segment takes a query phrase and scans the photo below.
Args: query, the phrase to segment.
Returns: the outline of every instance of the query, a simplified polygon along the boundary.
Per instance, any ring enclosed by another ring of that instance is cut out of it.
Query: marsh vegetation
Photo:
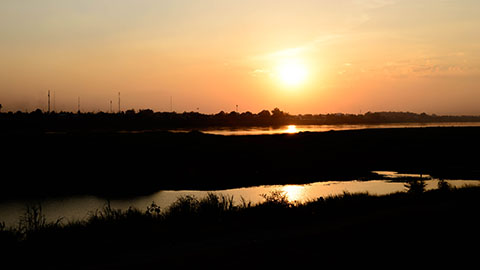
[[[93,212],[85,220],[46,222],[39,205],[28,207],[17,227],[11,228],[0,227],[3,254],[8,254],[11,259],[27,256],[38,259],[47,266],[80,267],[104,265],[127,268],[129,264],[144,267],[155,265],[159,260],[165,265],[199,265],[214,259],[220,266],[232,260],[248,257],[254,260],[262,261],[275,256],[301,256],[307,260],[319,252],[330,254],[340,246],[345,255],[370,243],[376,243],[373,250],[381,243],[382,248],[396,250],[407,243],[417,245],[409,248],[414,250],[434,247],[437,243],[464,245],[467,235],[470,242],[479,238],[477,214],[480,203],[480,187],[453,188],[442,183],[437,190],[421,191],[416,185],[410,185],[410,192],[402,192],[380,196],[375,196],[364,193],[323,197],[301,203],[289,201],[283,192],[278,191],[262,195],[265,201],[255,204],[243,200],[241,204],[234,204],[231,196],[209,194],[203,198],[189,196],[181,197],[169,207],[163,209],[154,203],[143,210],[131,208],[127,210],[113,209],[108,201],[103,208]],[[129,255],[120,261],[116,261],[122,254]]]

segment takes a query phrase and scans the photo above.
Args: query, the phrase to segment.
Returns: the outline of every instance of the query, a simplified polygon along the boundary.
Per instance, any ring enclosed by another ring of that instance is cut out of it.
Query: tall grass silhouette
[[[421,193],[401,192],[379,196],[362,193],[345,193],[340,195],[323,197],[303,202],[290,202],[283,191],[274,191],[268,194],[262,194],[264,201],[256,204],[241,199],[236,205],[233,197],[212,193],[202,198],[191,196],[180,197],[168,207],[160,208],[154,201],[144,210],[132,208],[124,210],[114,208],[108,200],[101,209],[92,212],[83,220],[64,222],[60,219],[54,222],[47,222],[41,205],[28,206],[16,227],[7,228],[4,223],[0,223],[0,240],[5,253],[26,256],[56,254],[64,260],[69,261],[79,254],[96,262],[104,260],[102,253],[107,257],[130,250],[159,250],[168,255],[172,247],[188,254],[193,254],[204,245],[223,246],[236,246],[231,241],[238,241],[243,244],[247,241],[258,239],[266,242],[258,247],[262,250],[277,250],[281,241],[272,240],[272,234],[287,238],[295,243],[288,235],[302,234],[303,229],[308,234],[322,234],[322,239],[331,245],[337,240],[361,243],[366,243],[366,236],[375,237],[393,233],[403,235],[409,239],[424,239],[424,231],[417,228],[429,227],[434,232],[424,241],[440,241],[431,237],[442,237],[449,240],[454,239],[444,230],[449,226],[453,228],[475,226],[479,223],[474,219],[479,201],[480,187],[470,187],[458,188],[451,187],[435,190],[427,190]],[[377,241],[385,241],[380,237]]]

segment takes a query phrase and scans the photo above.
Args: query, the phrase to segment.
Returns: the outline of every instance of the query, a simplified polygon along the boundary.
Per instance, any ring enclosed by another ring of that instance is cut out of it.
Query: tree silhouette
[[[267,118],[271,116],[270,112],[267,110],[262,110],[262,111],[258,113],[258,116],[262,118]]]
[[[278,108],[274,108],[272,111],[272,117],[277,118],[283,117],[285,113]]]

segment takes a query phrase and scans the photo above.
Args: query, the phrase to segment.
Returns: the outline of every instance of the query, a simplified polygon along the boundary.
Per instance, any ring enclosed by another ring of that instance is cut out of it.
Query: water
[[[153,201],[163,209],[167,208],[170,205],[179,197],[189,195],[201,198],[205,196],[210,192],[231,196],[233,196],[235,204],[241,204],[241,197],[254,204],[264,201],[260,194],[267,194],[272,191],[279,190],[284,192],[290,201],[304,202],[310,200],[331,195],[338,195],[344,192],[356,193],[361,192],[368,192],[371,194],[382,195],[406,190],[405,183],[394,179],[409,177],[421,177],[417,174],[398,174],[395,172],[375,172],[385,178],[384,180],[358,181],[335,181],[319,182],[303,185],[286,185],[262,186],[232,189],[217,191],[159,191],[153,194],[146,196],[141,196],[129,199],[115,200],[110,201],[113,208],[127,209],[132,206],[141,210],[145,210]],[[76,196],[63,198],[47,199],[40,201],[44,213],[48,221],[54,221],[61,217],[64,222],[86,219],[90,213],[105,206],[106,200],[92,196]],[[26,204],[31,204],[36,202],[23,200],[25,201],[13,201],[0,203],[0,221],[4,221],[7,226],[14,226],[18,223],[19,217],[24,213]],[[472,180],[451,180],[447,182],[456,187],[460,187],[466,185],[480,185],[480,181]],[[433,189],[437,187],[438,179],[432,179],[427,175],[422,175],[426,179],[427,189]]]
[[[322,132],[334,130],[336,131],[345,130],[367,129],[380,128],[407,128],[430,127],[480,127],[480,122],[444,122],[440,123],[402,123],[380,124],[371,124],[367,125],[363,124],[351,125],[288,125],[273,127],[243,127],[237,128],[233,127],[211,128],[204,128],[198,130],[204,133],[219,135],[261,135],[282,134],[304,132]],[[191,129],[173,129],[169,132],[189,132]]]
[[[349,130],[366,129],[389,128],[406,128],[429,127],[480,127],[480,122],[443,122],[441,123],[403,123],[381,124],[373,124],[367,125],[363,124],[351,125],[289,125],[274,127],[254,127],[232,128],[211,128],[199,129],[201,132],[210,134],[223,135],[258,135],[279,134],[305,132],[324,132],[334,130],[334,131]],[[191,130],[170,130],[173,132],[187,132]]]

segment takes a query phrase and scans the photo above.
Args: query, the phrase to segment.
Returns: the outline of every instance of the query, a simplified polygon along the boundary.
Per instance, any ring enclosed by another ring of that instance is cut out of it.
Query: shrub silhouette
[[[206,197],[199,201],[198,209],[199,215],[214,216],[219,216],[228,211],[234,210],[233,200],[233,196],[217,195],[213,193],[208,193]]]
[[[450,191],[452,187],[451,186],[450,184],[443,179],[440,179],[438,183],[438,189],[441,191]]]
[[[239,207],[235,206],[233,196],[219,195],[212,193],[208,193],[207,196],[199,200],[195,197],[190,195],[180,197],[167,209],[163,215],[165,219],[178,220],[189,220],[198,218],[215,220],[222,217],[227,213],[237,210]],[[151,208],[151,211],[160,211],[155,208]]]
[[[150,206],[147,206],[146,214],[152,216],[157,216],[157,217],[161,215],[161,207],[159,206],[153,201]]]
[[[416,195],[424,193],[426,189],[426,185],[425,181],[421,178],[420,179],[416,179],[410,180],[404,185],[408,190],[408,193],[412,194],[416,194]]]
[[[165,214],[166,219],[167,218],[178,219],[187,219],[195,217],[197,213],[199,202],[194,196],[186,195],[188,196],[183,196],[178,198],[167,210]]]
[[[263,194],[259,195],[264,198],[265,202],[261,205],[272,207],[287,208],[293,205],[288,200],[287,194],[283,191],[277,190],[273,190],[275,191],[272,191],[268,194]]]

